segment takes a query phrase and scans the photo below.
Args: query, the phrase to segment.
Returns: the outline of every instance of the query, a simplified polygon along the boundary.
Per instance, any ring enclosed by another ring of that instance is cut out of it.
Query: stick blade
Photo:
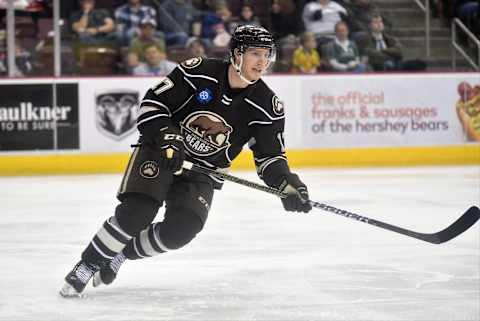
[[[426,234],[423,239],[428,242],[436,244],[440,244],[448,241],[456,237],[466,231],[480,219],[480,209],[476,206],[472,206],[458,219],[455,222],[445,229],[439,232],[432,234]]]

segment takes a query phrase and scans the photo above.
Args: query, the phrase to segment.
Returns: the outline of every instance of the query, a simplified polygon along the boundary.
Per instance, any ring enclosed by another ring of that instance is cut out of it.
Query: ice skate
[[[97,265],[87,263],[83,261],[79,261],[74,267],[71,272],[69,272],[65,278],[66,283],[59,292],[61,296],[66,297],[79,297],[90,280],[94,274],[96,272],[101,268]]]
[[[93,287],[97,287],[103,284],[107,285],[112,283],[115,279],[117,275],[121,265],[125,262],[126,258],[122,251],[116,255],[114,259],[108,264],[95,273],[93,280]]]

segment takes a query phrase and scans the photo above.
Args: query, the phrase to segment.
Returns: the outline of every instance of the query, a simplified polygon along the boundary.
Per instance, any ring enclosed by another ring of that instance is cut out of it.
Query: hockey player
[[[214,169],[227,169],[247,142],[253,152],[258,175],[268,185],[286,192],[289,196],[281,200],[286,211],[310,212],[307,189],[298,176],[290,171],[285,155],[283,134],[284,126],[284,112],[282,103],[260,78],[267,69],[275,55],[275,48],[272,36],[265,28],[249,25],[243,25],[236,28],[232,36],[229,61],[214,59],[192,58],[182,63],[158,84],[149,89],[141,103],[137,123],[140,147],[135,147],[127,167],[118,194],[120,204],[116,207],[115,215],[107,219],[83,252],[80,260],[65,278],[66,283],[59,293],[64,296],[75,296],[81,293],[94,274],[94,285],[111,283],[115,278],[121,264],[127,259],[139,259],[181,248],[192,240],[202,229],[206,221],[215,189],[221,189],[222,179],[185,170],[178,174],[184,159]],[[163,222],[152,223],[159,209],[165,203],[166,208]]]

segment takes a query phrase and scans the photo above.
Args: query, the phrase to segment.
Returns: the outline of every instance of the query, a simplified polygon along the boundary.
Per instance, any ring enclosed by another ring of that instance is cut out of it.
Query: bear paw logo
[[[145,161],[140,167],[140,175],[145,178],[150,179],[157,177],[159,173],[159,167],[156,161]]]
[[[200,65],[202,61],[202,58],[200,57],[193,57],[181,63],[181,67],[182,66],[188,69],[192,69]]]

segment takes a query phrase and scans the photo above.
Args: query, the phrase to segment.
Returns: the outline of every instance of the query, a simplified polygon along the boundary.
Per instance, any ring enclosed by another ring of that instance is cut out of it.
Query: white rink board
[[[311,149],[363,147],[442,146],[449,145],[459,145],[468,143],[455,111],[455,106],[459,99],[458,87],[463,82],[469,83],[472,87],[480,84],[477,73],[449,73],[447,74],[395,74],[355,75],[265,76],[264,80],[277,94],[284,103],[286,114],[286,129],[285,133],[286,147],[293,149]],[[79,97],[79,117],[80,153],[96,153],[127,152],[131,150],[130,145],[137,141],[138,134],[135,128],[134,117],[139,103],[148,88],[161,81],[158,77],[117,77],[113,78],[76,78],[56,79],[57,83],[78,83]],[[12,79],[0,81],[0,91],[2,84],[40,84],[51,83],[53,79]],[[108,108],[100,108],[99,97],[112,100]],[[124,102],[133,96],[137,100],[127,108]],[[410,116],[410,112],[421,112],[421,116]],[[125,112],[131,114],[129,119],[125,118]],[[2,95],[8,93],[0,93],[0,108]],[[401,115],[394,116],[395,111]]]
[[[435,146],[462,144],[468,143],[454,108],[459,98],[457,87],[462,82],[469,82],[472,86],[480,84],[480,80],[473,74],[451,74],[385,74],[379,75],[279,76],[265,76],[264,79],[284,103],[286,114],[285,140],[287,148],[300,149],[364,147]],[[138,134],[134,130],[127,138],[113,139],[99,129],[95,105],[95,97],[101,92],[135,90],[141,99],[147,89],[161,80],[157,78],[119,78],[117,79],[79,79],[81,115],[81,150],[87,152],[128,151],[130,144],[135,142]],[[402,113],[402,117],[392,117],[392,110]],[[367,110],[369,117],[362,116],[362,110]],[[346,110],[351,111],[350,116],[345,118]],[[350,126],[351,130],[345,130],[346,126]],[[366,100],[361,97],[374,97]],[[336,128],[334,123],[340,123]]]
[[[312,81],[307,78],[302,78],[302,90],[299,96],[303,106],[302,121],[303,144],[312,148],[339,147],[401,146],[427,146],[460,144],[468,142],[456,113],[456,105],[460,98],[458,91],[459,84],[466,81],[472,85],[480,85],[479,75],[463,78],[453,74],[446,74],[441,76],[417,74],[407,75],[380,75],[372,77],[357,76],[348,78],[348,82],[344,77],[335,76]]]

